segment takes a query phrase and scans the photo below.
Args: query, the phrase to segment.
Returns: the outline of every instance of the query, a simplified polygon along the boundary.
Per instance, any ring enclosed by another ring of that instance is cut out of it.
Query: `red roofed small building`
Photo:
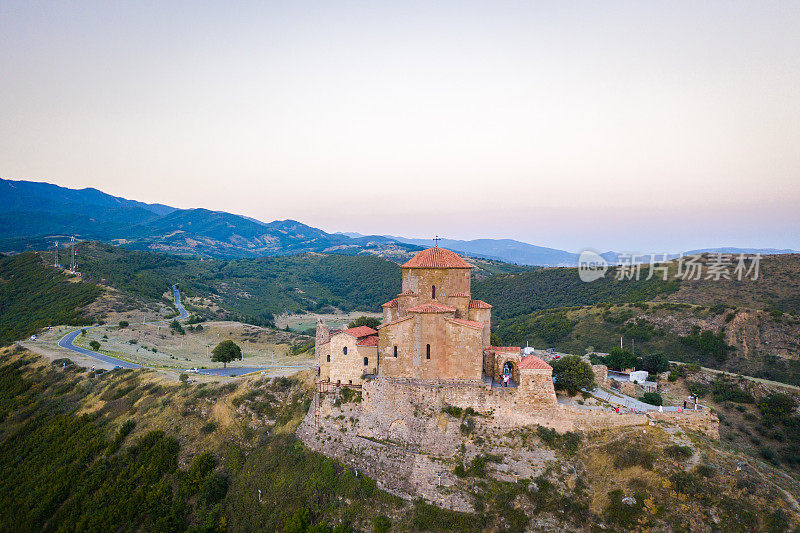
[[[377,353],[378,341],[377,330],[366,326],[362,326],[331,332],[329,327],[318,320],[316,333],[315,362],[319,368],[317,376],[321,379],[340,384],[361,384],[363,374],[377,374],[378,358]]]

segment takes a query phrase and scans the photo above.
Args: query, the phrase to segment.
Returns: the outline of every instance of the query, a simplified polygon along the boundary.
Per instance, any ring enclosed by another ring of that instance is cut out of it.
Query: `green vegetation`
[[[225,368],[228,363],[234,360],[242,360],[242,355],[241,348],[232,340],[228,339],[218,344],[212,351],[212,361],[217,362],[223,362]]]
[[[658,393],[654,392],[645,392],[640,399],[643,402],[652,405],[659,406],[663,405],[663,400],[662,396]]]
[[[724,361],[730,348],[724,341],[724,335],[721,331],[717,333],[707,330],[700,332],[700,327],[695,327],[689,335],[679,338],[684,345],[689,347],[701,355],[707,356],[711,356],[719,362]]]
[[[151,431],[122,446],[136,424],[127,419],[109,440],[114,418],[106,417],[111,411],[78,416],[76,410],[87,393],[88,382],[79,380],[82,370],[72,365],[60,371],[32,366],[34,360],[23,357],[0,365],[0,416],[3,431],[0,440],[0,526],[3,530],[32,531],[80,530],[97,531],[132,530],[186,530],[190,524],[213,531],[219,523],[219,503],[226,490],[219,484],[213,458],[200,468],[195,460],[188,471],[178,468],[179,443],[160,431]],[[95,386],[113,386],[111,372],[95,380]]]
[[[375,329],[381,324],[381,320],[375,317],[361,316],[356,319],[348,324],[348,328],[353,328],[361,326],[366,326]]]
[[[568,431],[562,434],[559,433],[554,429],[547,428],[540,425],[536,427],[536,433],[543,443],[550,447],[561,451],[567,455],[572,455],[576,453],[580,445],[582,436],[580,432],[574,432]]]
[[[619,371],[637,367],[640,363],[641,359],[630,351],[620,348],[614,348],[610,350],[609,355],[602,358],[603,363],[607,365],[611,369]]]
[[[572,355],[568,355],[552,362],[551,365],[553,369],[554,383],[556,389],[567,391],[569,395],[574,396],[582,389],[590,389],[594,388],[594,373],[590,364],[578,356]]]
[[[90,348],[94,351],[99,351],[100,347],[101,347],[100,342],[99,342],[95,340],[91,340],[89,344]]]
[[[617,281],[613,277],[613,270],[603,278],[591,283],[584,283],[579,279],[576,268],[545,268],[517,274],[498,275],[473,283],[472,287],[473,297],[490,302],[493,306],[493,318],[502,319],[524,316],[543,309],[590,305],[605,302],[615,303],[648,301],[675,291],[679,286],[677,281],[664,281],[659,278]]]
[[[641,369],[645,370],[652,374],[657,374],[668,371],[670,367],[669,359],[661,352],[655,352],[653,353],[642,355],[641,365]]]
[[[68,281],[67,277],[55,268],[45,265],[37,255],[32,253],[25,253],[14,256],[0,256],[0,347],[27,337],[46,326],[61,324],[78,325],[91,323],[82,314],[82,308],[92,302],[101,292],[95,284],[80,282],[76,283]]]
[[[181,292],[186,296],[207,298],[219,304],[225,311],[224,317],[258,325],[272,325],[275,315],[285,312],[324,312],[338,308],[348,312],[355,310],[374,311],[400,291],[400,270],[399,265],[373,255],[329,255],[313,254],[233,260],[199,260],[152,252],[134,251],[101,243],[89,242],[78,245],[84,276],[94,280],[102,280],[127,293],[160,300],[174,281],[180,281]]]

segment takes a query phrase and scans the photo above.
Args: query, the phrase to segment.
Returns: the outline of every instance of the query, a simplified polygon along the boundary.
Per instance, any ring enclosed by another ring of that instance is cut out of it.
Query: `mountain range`
[[[94,188],[70,189],[47,183],[0,179],[0,251],[19,251],[52,247],[55,240],[72,235],[81,239],[101,240],[133,249],[152,250],[203,257],[230,258],[287,255],[306,253],[371,254],[402,262],[420,249],[434,245],[433,239],[419,239],[388,235],[365,235],[358,233],[329,233],[294,220],[282,220],[266,223],[241,215],[204,209],[181,209],[161,204],[149,204],[110,195]],[[578,256],[573,252],[534,245],[510,239],[486,239],[464,240],[440,239],[439,245],[471,257],[495,260],[523,265],[550,266],[575,266]],[[794,252],[790,250],[723,248],[695,250],[696,252],[747,253],[773,254]],[[608,252],[603,255],[611,263],[618,261],[619,253]]]

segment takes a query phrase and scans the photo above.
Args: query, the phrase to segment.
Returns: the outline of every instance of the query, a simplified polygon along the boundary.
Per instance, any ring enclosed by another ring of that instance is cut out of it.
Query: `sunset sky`
[[[234,212],[267,221],[290,218],[327,230],[423,237],[508,238],[564,249],[675,251],[717,246],[800,248],[800,2],[279,2],[4,2],[0,8],[0,177],[49,182],[72,188],[92,187],[135,200]]]

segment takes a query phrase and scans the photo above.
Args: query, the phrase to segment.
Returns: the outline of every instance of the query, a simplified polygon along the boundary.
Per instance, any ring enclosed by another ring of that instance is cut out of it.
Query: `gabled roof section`
[[[385,327],[397,324],[402,322],[408,320],[412,319],[414,317],[411,315],[407,315],[390,322],[384,323],[378,326],[379,330]]]
[[[511,353],[521,353],[521,347],[515,346],[490,346],[486,350],[494,352]]]
[[[398,307],[398,303],[397,299],[393,299],[388,302],[382,304],[382,307],[387,308],[394,308]]]
[[[378,338],[376,335],[372,335],[363,338],[357,341],[356,346],[363,346],[378,347]]]
[[[481,300],[471,300],[469,303],[469,308],[474,309],[491,309],[492,307],[493,306]]]
[[[422,251],[418,253],[411,259],[401,266],[403,268],[472,268],[472,266],[454,252],[443,248],[433,247]]]
[[[423,304],[412,307],[407,310],[408,312],[425,313],[442,313],[455,312],[458,310],[454,307],[435,302],[429,302]]]
[[[398,296],[418,296],[418,294],[412,291],[408,290],[398,294]]]
[[[481,322],[467,320],[465,319],[458,319],[452,318],[454,319],[447,318],[446,320],[465,326],[479,330],[483,330],[485,324]]]
[[[541,359],[533,355],[528,355],[522,359],[518,365],[520,369],[552,370],[552,367]]]
[[[345,333],[354,337],[358,339],[364,337],[377,334],[376,330],[367,326],[358,326],[358,327],[341,330],[334,334]]]

